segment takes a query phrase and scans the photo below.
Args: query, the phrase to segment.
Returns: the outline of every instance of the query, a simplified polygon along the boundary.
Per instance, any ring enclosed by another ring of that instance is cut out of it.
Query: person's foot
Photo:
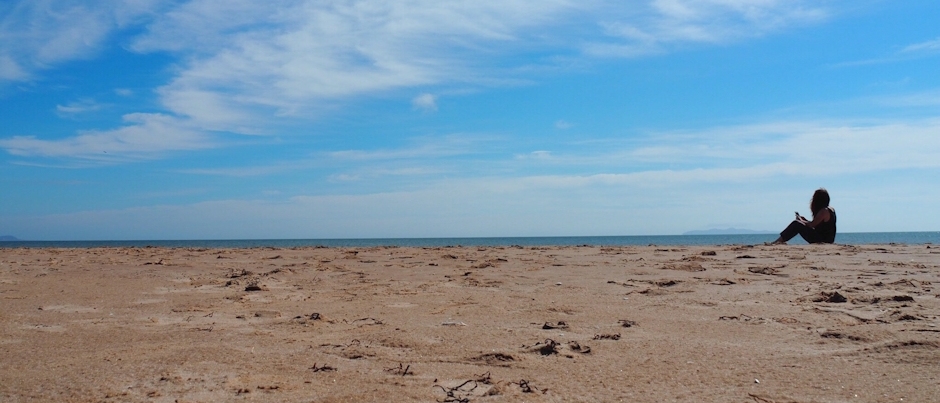
[[[785,241],[778,237],[777,239],[772,242],[767,243],[766,241],[765,244],[766,245],[777,245],[786,244],[786,241]]]

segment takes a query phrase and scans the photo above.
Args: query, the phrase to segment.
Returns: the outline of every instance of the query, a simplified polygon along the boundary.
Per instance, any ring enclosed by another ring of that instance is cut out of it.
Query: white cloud
[[[701,184],[753,183],[783,178],[802,179],[851,175],[875,175],[896,170],[940,169],[935,150],[940,149],[940,120],[928,119],[919,121],[874,123],[810,121],[775,122],[714,128],[698,131],[652,133],[624,140],[616,139],[556,143],[554,150],[513,150],[512,147],[528,147],[493,140],[487,142],[450,139],[423,139],[408,147],[372,150],[361,149],[331,152],[315,159],[331,167],[331,178],[338,180],[389,177],[405,173],[425,175],[429,178],[528,178],[543,185],[566,187],[593,186],[644,186],[653,182],[665,186],[686,187]],[[385,186],[389,183],[377,182],[364,187]]]
[[[73,0],[22,0],[1,6],[4,12],[0,21],[0,80],[19,81],[33,79],[39,71],[45,70],[65,61],[88,58],[97,53],[110,33],[123,25],[136,21],[140,16],[148,14],[158,2],[147,0],[107,0],[92,2]]]
[[[227,94],[221,91],[214,91],[191,88],[185,88],[172,84],[157,91],[162,97],[162,101],[165,107],[176,114],[185,117],[201,130],[214,131],[226,131],[244,134],[256,134],[263,130],[263,122],[259,122],[260,116],[238,99],[244,96],[237,94]]]
[[[830,12],[816,2],[781,0],[653,0],[646,4],[628,3],[607,7],[615,9],[600,17],[600,23],[606,33],[612,40],[591,42],[584,46],[587,53],[598,56],[633,57],[661,53],[675,46],[698,43],[712,44],[730,42],[761,36],[790,27],[819,22],[829,17]]]
[[[893,96],[886,96],[869,99],[871,102],[884,106],[910,108],[913,107],[933,107],[940,106],[940,90],[935,90],[931,91],[925,91]]]
[[[657,146],[638,148],[632,153],[633,157],[649,162],[697,161],[708,166],[751,165],[755,173],[772,174],[773,169],[798,175],[857,173],[896,169],[940,167],[940,159],[935,158],[935,150],[940,149],[940,120],[927,119],[920,121],[872,123],[832,122],[783,122],[716,128],[700,132],[657,136]]]
[[[929,231],[940,225],[940,217],[922,213],[933,209],[938,192],[930,187],[930,177],[895,176],[889,181],[847,177],[840,178],[819,174],[810,177],[766,176],[743,182],[711,177],[693,169],[685,173],[664,171],[629,175],[549,176],[462,178],[424,182],[421,189],[294,196],[276,200],[267,195],[264,200],[213,200],[181,205],[163,205],[36,216],[0,216],[6,230],[28,239],[202,239],[427,237],[676,234],[733,220],[742,227],[764,230],[779,230],[791,219],[793,209],[804,210],[812,191],[819,186],[827,186],[840,213],[840,231]]]
[[[437,111],[438,108],[437,103],[437,98],[432,94],[428,93],[424,93],[419,95],[412,100],[412,104],[414,109],[421,110],[426,112],[430,112]]]
[[[935,39],[908,45],[888,56],[837,63],[832,67],[849,67],[888,63],[894,63],[903,61],[914,60],[935,55],[940,54],[940,38]]]
[[[940,38],[932,40],[915,44],[909,45],[903,48],[899,53],[940,53]]]
[[[480,80],[484,78],[473,66],[481,53],[500,54],[487,43],[521,46],[523,28],[541,26],[572,7],[568,0],[556,0],[532,4],[521,0],[494,2],[439,2],[424,0],[397,2],[351,1],[335,3],[300,1],[277,6],[249,1],[196,0],[185,3],[158,18],[131,46],[138,51],[169,51],[189,55],[189,61],[175,78],[159,91],[165,106],[171,111],[217,128],[232,130],[243,123],[227,121],[247,116],[246,111],[259,109],[270,115],[305,115],[345,98],[423,85]],[[256,122],[259,115],[249,117]]]
[[[826,13],[803,2],[768,0],[652,1],[648,3],[545,1],[536,4],[522,0],[440,2],[428,0],[389,2],[354,0],[332,3],[300,1],[275,6],[251,1],[193,0],[157,17],[131,45],[137,52],[168,51],[187,55],[190,60],[173,80],[159,90],[164,105],[174,113],[192,118],[217,130],[252,131],[244,121],[257,122],[266,116],[306,116],[347,98],[418,86],[493,83],[495,79],[512,81],[512,71],[501,67],[499,60],[520,51],[568,52],[581,46],[592,55],[635,55],[659,52],[672,43],[732,41],[822,19]],[[605,30],[608,39],[598,42],[587,37],[569,38],[555,32],[559,24],[583,23],[589,30]],[[431,104],[423,97],[415,105],[423,109]]]
[[[20,81],[28,79],[30,75],[11,55],[5,54],[0,54],[0,80],[7,81]]]
[[[214,200],[178,206],[153,206],[28,217],[0,216],[6,228],[24,238],[82,239],[305,238],[673,234],[711,226],[728,216],[737,226],[772,231],[786,224],[794,208],[803,210],[813,188],[828,187],[840,212],[841,231],[924,231],[940,226],[940,216],[926,215],[939,196],[934,185],[940,166],[935,152],[940,148],[940,119],[904,123],[888,122],[877,123],[797,121],[722,127],[692,132],[656,133],[630,143],[598,143],[595,148],[525,153],[526,158],[499,156],[479,166],[500,165],[495,171],[464,169],[459,176],[440,169],[432,160],[450,155],[446,147],[417,145],[397,150],[346,152],[333,156],[356,167],[352,172],[337,172],[325,179],[332,183],[357,181],[356,190],[319,189],[320,194],[285,194],[283,199],[249,200]],[[75,154],[75,150],[56,150],[52,148],[74,147],[92,153],[117,139],[140,143],[131,136],[103,133],[84,144],[43,144],[45,154]],[[411,181],[407,187],[385,186],[388,176],[426,175],[421,181]],[[531,159],[551,158],[552,166],[567,165],[562,171],[531,171]],[[141,125],[147,119],[172,127],[175,122],[159,116],[137,117]],[[407,164],[389,167],[383,163],[401,160]],[[629,161],[644,160],[640,169]],[[93,223],[115,223],[104,228]]]
[[[825,18],[824,12],[801,1],[767,0],[655,0],[644,3],[510,0],[458,1],[411,0],[391,2],[373,0],[262,2],[247,0],[193,0],[189,1],[115,0],[96,2],[39,0],[16,2],[0,24],[0,76],[19,81],[62,62],[94,55],[113,31],[128,27],[143,27],[143,32],[128,39],[130,49],[137,52],[168,52],[180,58],[174,77],[155,91],[167,115],[183,117],[188,130],[268,134],[273,120],[284,118],[309,119],[353,98],[427,86],[485,85],[522,79],[527,69],[504,63],[522,52],[568,53],[582,47],[591,55],[633,55],[666,51],[672,44],[733,41]],[[85,134],[72,139],[49,141],[19,137],[3,144],[46,144],[80,143],[90,138]],[[414,100],[414,106],[428,111],[437,106],[435,96],[425,93]],[[568,38],[558,26],[580,24],[586,34]],[[72,113],[75,105],[63,105],[62,113]],[[189,149],[192,145],[183,139],[177,149]],[[131,125],[118,131],[136,131]],[[64,147],[78,152],[81,147]]]
[[[523,50],[539,48],[563,51],[580,45],[586,38],[567,38],[555,32],[558,25],[576,23],[605,30],[610,40],[598,42],[587,39],[586,49],[591,53],[618,52],[648,53],[670,43],[726,41],[749,37],[825,18],[827,12],[810,2],[775,0],[659,0],[632,2],[551,0],[534,3],[523,0],[437,2],[432,0],[397,1],[349,0],[338,2],[299,1],[270,3],[242,0],[195,0],[180,2],[164,0],[111,0],[95,2],[72,0],[20,0],[6,7],[11,11],[0,21],[0,79],[21,80],[61,62],[94,55],[114,30],[144,24],[145,31],[131,40],[130,49],[139,52],[170,51],[187,57],[179,76],[163,89],[168,109],[182,115],[198,104],[196,98],[172,93],[218,92],[237,95],[233,103],[270,107],[287,114],[317,101],[392,89],[448,82],[481,82],[494,78],[479,61]]]
[[[311,168],[310,164],[298,163],[280,163],[268,166],[243,166],[228,168],[213,168],[191,169],[185,169],[174,171],[179,173],[201,175],[240,177],[249,177],[270,175]]]
[[[152,157],[170,151],[191,150],[214,146],[213,142],[205,135],[177,119],[169,116],[156,114],[130,114],[123,117],[128,126],[106,131],[87,131],[76,136],[59,140],[44,140],[29,136],[18,136],[0,140],[0,146],[12,155],[26,157],[74,158],[91,161],[106,162],[122,162]]]
[[[102,109],[104,105],[98,103],[91,99],[83,99],[64,105],[56,105],[56,113],[61,117],[72,117],[78,115],[97,111]]]
[[[363,150],[359,149],[335,151],[325,154],[334,162],[353,162],[357,164],[367,161],[379,161],[413,159],[439,159],[456,156],[482,153],[485,145],[492,143],[495,139],[483,136],[463,135],[447,135],[449,136],[429,137],[412,139],[410,144],[404,147],[393,149]]]
[[[397,148],[369,149],[355,149],[318,152],[305,159],[293,160],[282,160],[269,165],[202,168],[178,170],[176,172],[191,174],[242,177],[277,175],[289,172],[309,171],[328,167],[333,170],[349,169],[353,171],[329,176],[330,180],[349,181],[386,176],[409,176],[448,173],[452,174],[459,170],[459,160],[476,156],[483,156],[486,150],[494,144],[494,139],[482,136],[460,135],[446,135],[448,136],[428,137],[411,139],[407,145]]]
[[[610,140],[562,147],[552,154],[552,166],[559,172],[582,172],[577,181],[607,181],[635,184],[648,181],[684,186],[702,182],[736,182],[757,181],[781,177],[808,178],[826,176],[872,174],[903,169],[934,169],[940,167],[935,150],[940,149],[940,120],[928,119],[919,121],[877,123],[806,121],[778,122],[713,128],[699,131],[653,133],[626,141]]]
[[[543,161],[552,160],[553,156],[551,151],[543,150],[539,150],[524,154],[517,154],[515,157],[516,160],[539,160]]]

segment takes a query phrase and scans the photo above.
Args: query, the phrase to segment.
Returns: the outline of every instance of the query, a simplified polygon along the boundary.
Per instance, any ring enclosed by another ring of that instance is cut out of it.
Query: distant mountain
[[[772,234],[775,232],[769,231],[759,231],[746,229],[728,228],[726,229],[717,229],[699,230],[689,231],[682,234],[685,235],[725,235],[748,234]]]
[[[0,241],[18,241],[21,240],[13,236],[7,235],[2,235],[4,236],[0,236]]]

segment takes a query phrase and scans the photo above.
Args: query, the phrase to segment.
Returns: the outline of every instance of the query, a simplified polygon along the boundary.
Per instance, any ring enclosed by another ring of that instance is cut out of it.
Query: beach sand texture
[[[514,247],[223,249],[116,248],[66,249],[0,249],[0,402],[204,402],[227,401],[344,402],[516,402],[619,401],[646,402],[937,402],[940,392],[940,247],[932,245],[839,245],[735,246]]]

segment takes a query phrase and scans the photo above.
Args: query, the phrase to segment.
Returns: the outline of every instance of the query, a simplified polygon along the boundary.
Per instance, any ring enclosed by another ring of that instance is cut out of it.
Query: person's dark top
[[[819,235],[822,242],[829,243],[834,243],[836,232],[836,215],[835,210],[831,207],[825,207],[829,210],[830,216],[829,221],[823,222],[816,226],[815,230]]]

